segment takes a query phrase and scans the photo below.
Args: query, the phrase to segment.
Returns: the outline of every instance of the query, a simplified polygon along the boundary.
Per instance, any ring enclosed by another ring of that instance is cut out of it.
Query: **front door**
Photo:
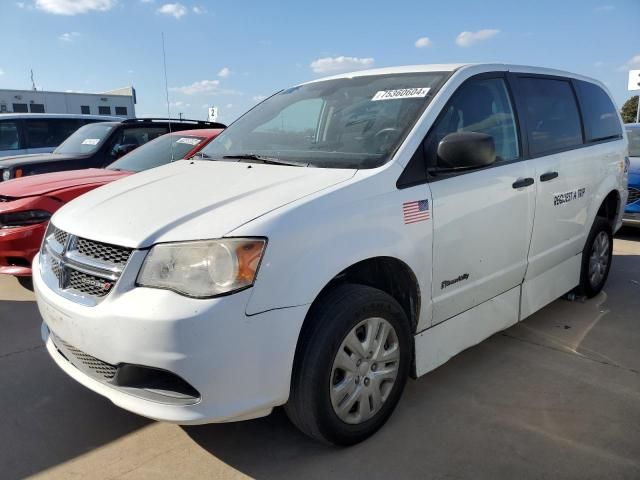
[[[433,202],[433,280],[432,284],[433,324],[439,323],[501,294],[521,284],[527,269],[527,256],[533,223],[535,202],[534,168],[530,161],[522,161],[522,150],[513,106],[505,78],[501,75],[492,77],[483,76],[470,79],[462,85],[440,115],[425,141],[425,151],[432,176],[430,184]],[[448,134],[454,132],[476,132],[492,135],[495,144],[497,157],[495,165],[476,170],[451,173],[437,167],[437,144]]]

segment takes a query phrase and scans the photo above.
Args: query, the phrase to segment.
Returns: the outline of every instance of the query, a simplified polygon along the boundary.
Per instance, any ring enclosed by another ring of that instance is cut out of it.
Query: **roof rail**
[[[123,120],[122,123],[133,123],[152,122],[156,121],[160,122],[177,123],[182,123],[195,124],[199,125],[208,126],[212,128],[226,128],[226,125],[218,122],[213,122],[200,120],[184,119],[167,118],[155,117],[150,117],[146,118],[132,118]]]

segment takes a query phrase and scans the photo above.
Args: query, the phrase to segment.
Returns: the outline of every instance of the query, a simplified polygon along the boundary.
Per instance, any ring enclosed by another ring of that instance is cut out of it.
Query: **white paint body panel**
[[[202,423],[256,417],[287,401],[295,349],[308,308],[334,276],[356,263],[376,257],[392,257],[404,263],[415,276],[421,300],[415,340],[417,375],[426,373],[464,349],[509,326],[565,293],[578,283],[579,257],[588,231],[604,198],[614,189],[626,201],[626,176],[619,167],[626,150],[626,139],[583,148],[544,159],[525,160],[399,190],[397,180],[438,115],[457,88],[470,77],[479,73],[512,71],[582,77],[546,69],[500,65],[412,66],[346,74],[338,77],[397,72],[445,70],[453,72],[389,162],[379,168],[361,171],[199,161],[178,162],[117,181],[72,201],[53,216],[54,225],[81,237],[136,249],[163,242],[209,239],[227,236],[268,237],[267,247],[253,288],[217,299],[193,300],[171,292],[134,286],[139,265],[129,265],[109,296],[95,307],[85,307],[65,299],[44,285],[36,263],[34,282],[39,306],[47,325],[61,338],[102,361],[135,363],[175,371],[203,394],[198,405],[165,407],[97,384],[73,369],[64,368],[74,378],[125,408],[148,417],[182,423]],[[406,226],[402,214],[403,202],[429,199],[432,219]],[[585,186],[588,196],[562,210],[548,206],[553,193]],[[563,170],[558,180],[539,187],[538,176],[551,167]],[[536,185],[520,190],[511,188],[515,179],[533,177]],[[470,277],[443,290],[440,283],[466,273]],[[619,227],[622,210],[615,221]]]
[[[534,217],[535,191],[532,187],[513,190],[512,184],[519,179],[533,176],[533,166],[528,160],[466,174],[432,183],[434,243],[432,298],[434,311],[432,324],[437,324],[516,286],[521,284],[527,268],[527,254]],[[461,275],[468,275],[469,279],[447,286],[442,282],[454,280]]]
[[[518,305],[520,293],[520,287],[516,287],[467,311],[418,334],[415,338],[416,360],[416,374],[420,376],[438,367],[460,352],[474,345],[479,343],[493,334],[509,327],[518,322]]]

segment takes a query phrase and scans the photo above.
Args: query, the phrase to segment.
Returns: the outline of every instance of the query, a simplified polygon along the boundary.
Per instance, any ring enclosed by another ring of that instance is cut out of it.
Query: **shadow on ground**
[[[83,387],[63,373],[51,360],[43,345],[40,335],[41,320],[34,301],[0,301],[0,478],[6,479],[21,478],[74,458],[112,441],[146,425],[149,421],[119,409],[106,400]]]
[[[322,445],[308,439],[293,428],[280,408],[268,418],[247,422],[184,428],[188,435],[204,449],[239,471],[253,477],[266,479],[365,478],[369,480],[395,478],[640,478],[640,320],[640,288],[631,281],[640,279],[640,256],[616,255],[606,292],[588,302],[559,300],[517,325],[462,353],[440,368],[416,381],[410,381],[398,408],[387,425],[375,436],[362,444],[343,450]]]
[[[416,381],[410,381],[395,414],[377,436],[349,449],[331,448],[309,440],[292,427],[280,408],[267,418],[239,423],[184,427],[189,443],[181,443],[164,470],[159,470],[153,459],[136,461],[144,447],[133,442],[114,457],[100,453],[103,465],[129,463],[147,468],[123,476],[137,478],[152,475],[164,478],[193,477],[209,463],[221,462],[249,476],[266,479],[366,478],[370,480],[396,478],[581,478],[640,478],[640,320],[640,256],[617,254],[605,294],[584,302],[559,300],[519,324],[458,355],[442,367]],[[33,300],[20,302],[0,301],[0,478],[20,478],[59,465],[143,428],[149,421],[119,409],[66,376],[49,359],[39,337],[40,318]],[[176,430],[146,429],[141,433],[153,449],[152,435],[163,435],[164,449]],[[59,478],[73,478],[74,466],[59,472]]]

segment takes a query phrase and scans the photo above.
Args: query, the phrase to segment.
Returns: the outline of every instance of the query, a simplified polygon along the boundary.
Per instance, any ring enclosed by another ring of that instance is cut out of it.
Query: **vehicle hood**
[[[56,172],[24,177],[3,182],[0,182],[0,196],[18,198],[50,194],[60,190],[89,185],[109,183],[130,174],[130,172],[118,171],[103,169],[84,169],[82,170]]]
[[[2,157],[0,160],[0,169],[7,168],[12,168],[45,162],[58,161],[66,161],[83,157],[80,155],[67,155],[49,153],[45,154],[35,154],[6,157]]]
[[[82,237],[131,248],[144,248],[160,242],[166,242],[218,238],[227,234],[239,226],[293,201],[349,179],[357,170],[312,168],[204,160],[200,161],[180,161],[133,175],[90,192],[67,204],[56,213],[52,220],[58,228]]]

